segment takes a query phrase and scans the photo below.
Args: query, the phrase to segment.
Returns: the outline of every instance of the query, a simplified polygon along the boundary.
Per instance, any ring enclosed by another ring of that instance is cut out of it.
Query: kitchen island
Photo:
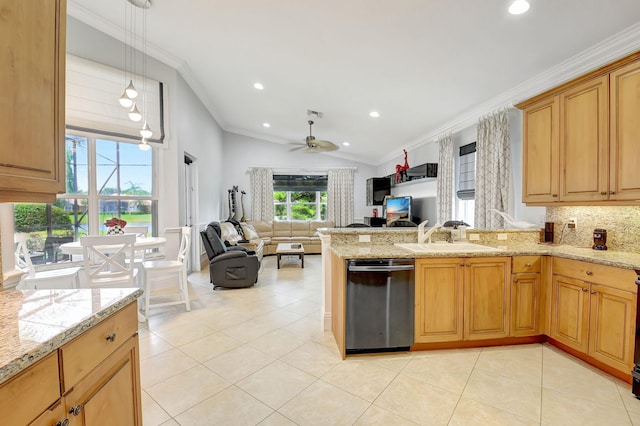
[[[415,258],[415,318],[413,350],[499,345],[547,341],[624,380],[630,381],[630,371],[633,366],[637,291],[635,270],[640,269],[640,254],[620,251],[595,251],[590,248],[538,243],[538,231],[472,231],[474,242],[499,249],[491,252],[452,250],[453,243],[443,251],[416,252],[394,245],[398,243],[416,242],[418,232],[414,230],[330,229],[322,230],[323,242],[325,328],[332,331],[343,358],[345,353],[346,259]],[[443,245],[447,235],[434,233],[434,240]]]
[[[0,291],[0,411],[11,424],[67,424],[100,424],[108,417],[117,424],[141,424],[141,413],[136,299],[142,294],[142,290],[134,288],[96,288],[84,289],[17,291]]]

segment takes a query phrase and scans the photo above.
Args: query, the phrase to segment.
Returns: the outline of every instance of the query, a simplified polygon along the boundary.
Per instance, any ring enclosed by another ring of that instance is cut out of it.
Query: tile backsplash
[[[614,250],[640,253],[640,206],[619,206],[573,207],[546,207],[546,221],[554,222],[554,241],[579,247],[591,247],[593,243],[593,231],[597,228],[607,229],[607,245],[610,250]],[[577,219],[577,229],[570,229],[564,225],[573,217]]]

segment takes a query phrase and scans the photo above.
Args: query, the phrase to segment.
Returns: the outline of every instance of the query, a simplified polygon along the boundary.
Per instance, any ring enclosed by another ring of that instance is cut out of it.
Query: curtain
[[[250,185],[251,207],[252,220],[256,221],[260,220],[269,222],[273,220],[274,216],[273,173],[272,169],[268,168],[252,168],[250,171]]]
[[[327,196],[327,219],[334,222],[334,227],[343,227],[353,222],[354,208],[354,169],[330,169],[328,173]]]
[[[438,211],[437,218],[438,223],[442,224],[447,221],[453,219],[452,215],[453,197],[453,173],[454,167],[453,144],[453,138],[452,134],[446,134],[438,140],[439,148],[438,173],[437,176],[437,207]]]
[[[494,229],[503,227],[502,218],[498,215],[487,210],[492,209],[505,212],[508,208],[508,200],[510,189],[510,181],[509,177],[511,172],[509,126],[508,111],[504,109],[479,120],[477,132],[477,151],[474,224],[477,229]]]

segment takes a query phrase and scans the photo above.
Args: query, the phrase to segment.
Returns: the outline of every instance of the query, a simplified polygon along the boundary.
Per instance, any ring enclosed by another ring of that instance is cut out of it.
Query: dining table
[[[161,250],[165,245],[167,241],[165,237],[153,237],[137,236],[136,241],[134,245],[136,252],[142,253],[143,258],[150,257],[157,257],[155,249]],[[72,242],[64,243],[59,246],[59,248],[64,254],[71,255],[83,255],[83,249],[79,241],[74,241]]]

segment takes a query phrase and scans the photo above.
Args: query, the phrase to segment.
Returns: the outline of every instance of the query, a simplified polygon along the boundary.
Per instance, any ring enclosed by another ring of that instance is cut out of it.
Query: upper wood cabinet
[[[0,0],[0,94],[0,129],[0,202],[53,202],[56,194],[65,192],[64,144],[65,118],[65,64],[66,0],[26,0],[16,1]]]
[[[630,64],[615,71],[610,74],[610,90],[611,100],[610,123],[610,200],[640,200],[640,174],[638,170],[638,162],[640,155],[640,61]]]
[[[518,105],[523,111],[523,199],[525,203],[547,205],[558,203],[589,205],[601,203],[637,203],[640,199],[640,175],[636,169],[637,160],[640,156],[640,146],[637,141],[640,130],[640,122],[636,119],[640,114],[640,54],[636,54],[566,84]]]

